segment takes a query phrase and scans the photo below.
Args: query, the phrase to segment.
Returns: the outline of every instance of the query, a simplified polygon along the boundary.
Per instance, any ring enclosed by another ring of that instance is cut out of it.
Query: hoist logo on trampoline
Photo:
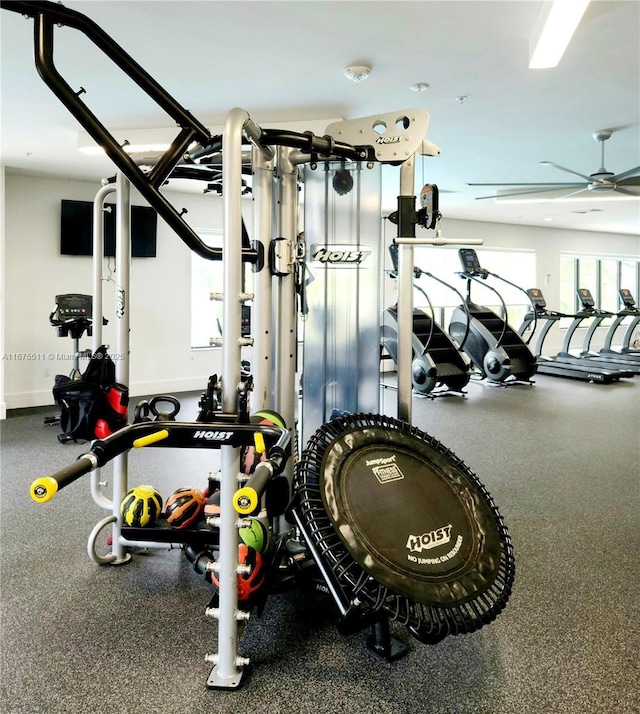
[[[417,536],[410,535],[407,541],[406,548],[411,551],[420,552],[434,548],[449,543],[451,539],[452,524],[449,524],[445,526]]]

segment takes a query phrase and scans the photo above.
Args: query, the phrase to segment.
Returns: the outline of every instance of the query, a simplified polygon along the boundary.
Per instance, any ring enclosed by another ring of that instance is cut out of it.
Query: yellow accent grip
[[[266,447],[263,435],[259,432],[254,432],[254,443],[256,452],[260,454],[264,453],[266,451]]]
[[[143,437],[141,437],[133,441],[133,448],[142,448],[149,445],[162,440],[169,436],[169,431],[165,429],[161,430],[153,433]]]
[[[252,488],[246,486],[236,491],[233,498],[233,504],[235,511],[241,515],[246,515],[252,513],[257,508],[259,499],[257,492]]]
[[[58,482],[53,478],[49,476],[37,478],[30,487],[30,494],[33,500],[38,503],[45,503],[52,499],[58,490]]]

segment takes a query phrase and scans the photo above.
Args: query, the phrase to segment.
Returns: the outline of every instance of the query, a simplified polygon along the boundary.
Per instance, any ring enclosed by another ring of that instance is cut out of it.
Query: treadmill
[[[631,377],[640,373],[638,365],[588,352],[588,348],[595,331],[605,318],[614,316],[614,313],[597,309],[591,291],[585,288],[577,289],[577,294],[583,309],[576,313],[572,322],[566,332],[561,351],[558,355],[558,358],[570,360],[578,360],[582,363],[591,367],[601,367],[626,372],[625,377]],[[571,352],[570,344],[577,328],[587,319],[591,319],[591,323],[583,341],[582,349],[578,354]]]
[[[538,320],[545,321],[536,340],[534,351],[536,357],[538,373],[593,383],[608,384],[615,382],[626,376],[627,372],[612,369],[605,366],[593,367],[580,362],[577,358],[565,359],[558,356],[554,357],[542,355],[543,344],[552,326],[561,319],[566,317],[571,318],[576,316],[547,309],[545,299],[541,290],[537,288],[525,290],[532,304],[532,311],[526,314],[518,331],[522,338],[530,330],[530,340],[536,330]]]
[[[617,314],[615,319],[610,326],[605,337],[604,344],[597,354],[603,357],[633,364],[640,365],[640,350],[634,349],[630,347],[630,343],[631,337],[640,320],[640,310],[636,305],[630,290],[622,288],[618,292],[624,307]],[[614,335],[621,324],[628,317],[632,318],[627,325],[624,335],[621,347],[617,350],[612,348],[612,343]],[[585,348],[589,350],[589,342]]]

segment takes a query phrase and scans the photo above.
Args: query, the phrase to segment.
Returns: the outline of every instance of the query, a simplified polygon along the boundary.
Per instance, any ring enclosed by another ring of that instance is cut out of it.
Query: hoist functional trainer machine
[[[98,440],[70,466],[33,482],[32,497],[43,503],[69,483],[114,461],[111,498],[92,480],[93,498],[110,513],[89,535],[89,555],[101,565],[126,563],[133,547],[179,547],[212,585],[213,593],[206,614],[217,620],[218,652],[205,657],[213,666],[206,685],[219,690],[240,687],[249,658],[239,655],[240,632],[254,608],[261,608],[271,591],[315,581],[328,591],[340,614],[339,631],[347,633],[371,627],[370,647],[390,661],[403,651],[389,636],[389,619],[402,623],[419,642],[436,643],[448,635],[471,632],[492,621],[507,603],[515,574],[511,540],[494,502],[476,476],[449,449],[411,424],[411,339],[413,246],[437,241],[415,237],[414,165],[416,156],[435,151],[425,139],[429,116],[424,110],[414,109],[332,124],[324,136],[260,128],[243,108],[229,111],[221,136],[212,136],[88,17],[50,2],[8,2],[1,6],[35,19],[36,64],[42,78],[116,164],[117,229],[117,323],[117,383],[128,384],[129,349],[128,192],[130,181],[191,250],[208,259],[224,259],[222,375],[210,378],[196,423],[144,418]],[[175,141],[149,172],[140,169],[58,73],[53,62],[53,32],[58,24],[81,30],[176,121],[180,129]],[[124,525],[120,505],[128,489],[126,468],[129,452],[142,448],[191,448],[220,450],[220,481],[210,487],[219,511],[178,530],[163,515],[147,527]],[[378,168],[381,163],[400,164],[398,211],[398,411],[394,417],[378,414],[379,305],[377,299],[381,257]],[[206,247],[159,189],[174,174],[221,172],[224,211],[223,249]],[[243,239],[241,204],[245,168],[252,172],[253,211],[252,242]],[[296,298],[304,284],[308,306],[301,371],[298,364]],[[259,520],[269,532],[269,548],[249,547],[239,534]],[[304,243],[297,222],[299,177],[305,167]],[[96,534],[111,528],[112,551],[104,557],[95,552]],[[255,265],[253,294],[241,292],[243,263]],[[253,301],[252,336],[242,336],[242,304]],[[251,373],[242,368],[241,349],[252,348]],[[296,374],[302,372],[301,414]],[[100,296],[94,296],[94,310],[101,314]]]

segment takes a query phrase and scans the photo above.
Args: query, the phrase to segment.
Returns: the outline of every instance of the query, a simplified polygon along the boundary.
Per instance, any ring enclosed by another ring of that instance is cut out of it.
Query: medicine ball
[[[250,525],[239,529],[239,535],[244,544],[254,549],[260,553],[264,553],[268,548],[270,539],[268,529],[262,521],[256,518],[251,518]]]
[[[172,526],[179,529],[183,528],[187,528],[195,523],[201,517],[205,503],[205,498],[202,492],[193,488],[179,488],[168,497],[165,507],[165,513],[167,522]]]
[[[270,410],[264,409],[253,413],[250,417],[250,423],[255,424],[269,426],[275,426],[281,428],[287,428],[283,419],[277,412]],[[252,473],[257,464],[255,450],[253,446],[245,446],[241,456],[241,465],[243,473],[248,475]],[[264,460],[267,454],[262,454],[259,460]]]
[[[248,565],[250,569],[248,573],[237,574],[237,581],[238,601],[245,606],[252,607],[252,599],[259,591],[266,581],[266,568],[261,554],[254,549],[243,543],[238,546],[238,561],[239,565]],[[215,586],[219,588],[219,581],[216,571],[211,571],[211,581]]]
[[[149,485],[139,485],[129,490],[122,501],[120,510],[124,523],[129,526],[138,527],[144,527],[152,525],[158,517],[162,509],[163,502],[160,493],[153,487]]]

